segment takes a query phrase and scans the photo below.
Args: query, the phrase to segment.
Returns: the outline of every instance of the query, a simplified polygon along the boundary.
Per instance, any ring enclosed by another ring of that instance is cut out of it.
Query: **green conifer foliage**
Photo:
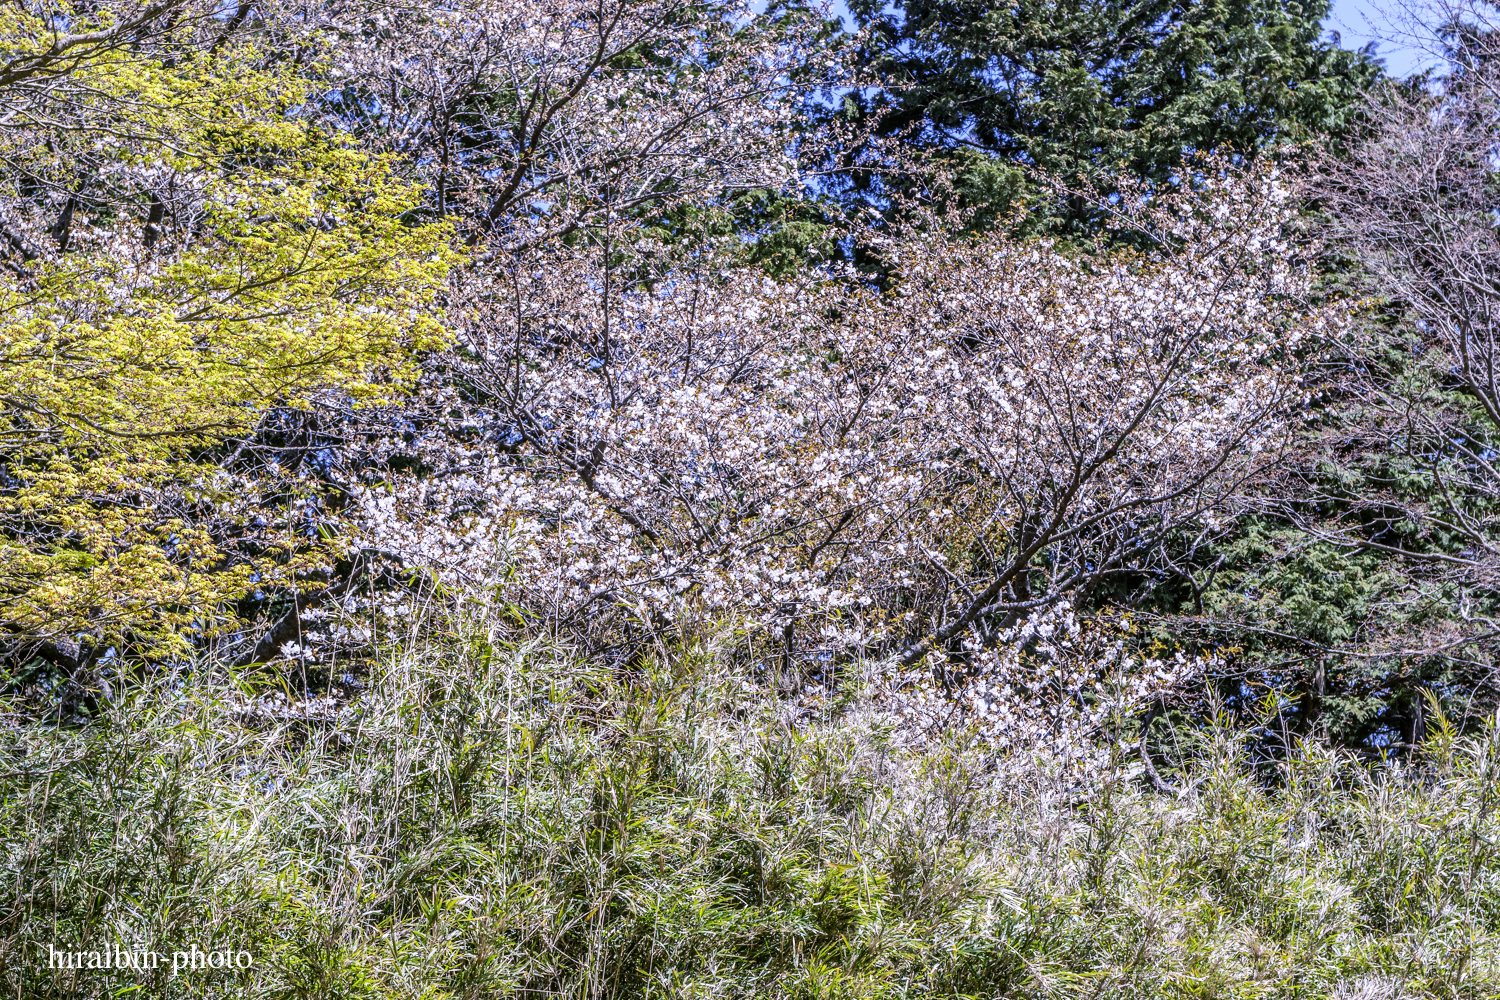
[[[1176,172],[1184,154],[1226,148],[1249,153],[1279,141],[1299,141],[1345,130],[1358,115],[1360,90],[1379,76],[1378,64],[1367,54],[1348,51],[1320,39],[1327,3],[1274,0],[1184,2],[1180,0],[1023,0],[1005,5],[969,0],[906,0],[890,13],[872,0],[855,0],[850,7],[870,29],[866,62],[890,82],[864,95],[862,113],[883,115],[879,128],[888,135],[908,134],[923,145],[978,149],[1006,163],[1035,168],[1066,179],[1120,168],[1155,182]],[[960,172],[973,172],[977,165],[961,160]],[[1079,204],[1067,210],[1076,217],[1085,211]]]

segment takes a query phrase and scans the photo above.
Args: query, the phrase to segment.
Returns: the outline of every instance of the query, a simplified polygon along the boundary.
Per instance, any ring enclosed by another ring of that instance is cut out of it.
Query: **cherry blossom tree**
[[[639,213],[748,188],[781,189],[795,180],[789,142],[800,120],[800,99],[836,70],[813,68],[828,35],[821,14],[792,5],[755,16],[747,4],[717,0],[579,0],[542,4],[523,0],[471,0],[455,5],[397,8],[365,4],[331,5],[322,15],[316,35],[328,49],[330,94],[322,106],[376,149],[396,154],[429,189],[434,213],[452,219],[488,251],[483,262],[505,266],[509,253],[595,227],[609,215]]]
[[[386,447],[419,455],[426,472],[363,493],[369,536],[436,568],[448,584],[477,587],[600,648],[623,641],[650,642],[693,621],[735,619],[791,658],[887,657],[907,668],[931,656],[964,664],[1033,612],[1086,596],[1116,573],[1153,569],[1168,537],[1215,524],[1238,483],[1274,459],[1300,395],[1293,353],[1303,338],[1337,332],[1343,313],[1308,301],[1312,273],[1291,238],[1295,193],[1272,171],[1239,175],[1210,162],[1192,185],[1166,197],[1118,203],[1116,223],[1155,247],[1084,257],[1047,242],[958,237],[935,225],[896,234],[871,233],[899,277],[884,294],[834,266],[810,271],[795,281],[772,281],[719,247],[670,265],[647,244],[632,245],[630,261],[566,247],[532,252],[505,278],[476,276],[466,290],[457,350],[428,375],[434,432]]]

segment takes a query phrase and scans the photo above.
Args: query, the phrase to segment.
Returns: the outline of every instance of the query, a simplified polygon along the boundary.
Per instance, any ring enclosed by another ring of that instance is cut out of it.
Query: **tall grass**
[[[0,780],[0,996],[99,997],[979,997],[1470,998],[1500,996],[1500,731],[1462,739],[1439,725],[1419,763],[1372,769],[1312,745],[1299,748],[1274,789],[1254,780],[1232,728],[1186,733],[1178,797],[1124,781],[1088,786],[1039,762],[1022,778],[997,779],[987,749],[960,728],[913,749],[855,698],[793,724],[774,695],[746,681],[710,646],[670,651],[630,673],[579,663],[552,648],[467,638],[405,650],[352,690],[321,700],[290,702],[271,679],[204,672],[140,684],[86,725],[47,728],[19,722],[4,730]],[[191,945],[252,953],[253,969],[48,970],[48,949],[97,950],[107,941],[168,954]]]

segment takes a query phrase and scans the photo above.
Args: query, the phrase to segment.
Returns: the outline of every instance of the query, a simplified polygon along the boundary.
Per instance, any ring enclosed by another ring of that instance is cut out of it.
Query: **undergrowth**
[[[1462,739],[1438,724],[1419,761],[1373,768],[1311,744],[1296,748],[1274,788],[1256,779],[1244,756],[1245,737],[1224,723],[1183,734],[1178,795],[1155,793],[1137,779],[1086,783],[1041,761],[999,780],[985,747],[959,726],[916,748],[855,698],[796,721],[709,648],[670,652],[630,673],[578,663],[550,647],[453,640],[447,647],[394,656],[358,693],[319,702],[289,702],[265,676],[203,672],[145,683],[115,698],[88,724],[57,728],[17,722],[4,730],[0,780],[0,995],[22,997],[478,998],[483,997],[937,997],[1466,998],[1500,996],[1499,731]],[[51,970],[48,950],[100,950],[106,943],[167,954],[189,946],[250,952],[252,969]]]

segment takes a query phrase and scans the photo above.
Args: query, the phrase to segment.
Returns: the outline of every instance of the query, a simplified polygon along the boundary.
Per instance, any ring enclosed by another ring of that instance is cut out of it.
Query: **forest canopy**
[[[245,664],[280,658],[307,608],[359,589],[376,605],[425,579],[459,591],[500,586],[526,622],[617,657],[725,614],[783,660],[894,661],[905,671],[936,654],[965,675],[1019,619],[1066,606],[1142,642],[1219,663],[1200,681],[1234,701],[1284,691],[1299,728],[1323,724],[1351,747],[1412,739],[1429,692],[1450,707],[1484,701],[1488,466],[1494,414],[1483,277],[1450,289],[1431,277],[1446,266],[1484,269],[1463,212],[1482,211],[1487,102],[1488,35],[1452,36],[1453,76],[1425,90],[1380,83],[1378,63],[1320,39],[1321,8],[1092,3],[1046,11],[959,4],[855,9],[863,29],[851,36],[813,9],[777,4],[761,15],[718,4],[278,8],[184,3],[16,8],[6,20],[5,563],[0,591],[13,666],[60,670],[82,691],[108,672],[207,650]],[[884,191],[875,213],[839,193]],[[1471,182],[1475,208],[1450,203]]]
[[[526,719],[525,746],[585,746],[611,725],[659,753],[696,711],[726,727],[774,717],[783,749],[855,731],[852,754],[883,776],[891,746],[926,761],[866,797],[905,796],[944,744],[999,789],[1035,780],[1184,801],[1226,766],[1258,810],[1321,752],[1349,789],[1386,767],[1419,767],[1441,743],[1453,789],[1481,797],[1494,730],[1500,533],[1500,255],[1494,211],[1500,44],[1488,7],[1444,8],[1428,20],[1442,66],[1406,81],[1324,34],[1325,3],[1148,0],[850,3],[850,25],[804,1],[610,0],[20,2],[0,10],[0,684],[16,777],[4,807],[32,816],[36,740],[116,740],[133,725],[173,727],[161,704],[229,714],[246,733],[321,733],[285,752],[346,747],[377,774],[402,742],[452,732],[439,811],[409,819],[425,835],[450,820],[491,850],[472,803],[512,788],[512,728],[500,773],[487,698]],[[553,973],[517,973],[520,991],[604,995],[596,947],[557,931]],[[743,755],[759,801],[788,801],[798,750]],[[1021,995],[1022,973],[977,973],[916,996]],[[550,656],[521,701],[492,664]],[[859,975],[849,935],[818,923],[818,945]],[[589,800],[596,819],[633,794],[630,776]],[[681,787],[711,790],[725,758],[703,758]],[[765,942],[735,953],[782,986]],[[53,816],[86,858],[90,823]],[[360,743],[365,718],[390,722],[389,743]],[[37,931],[0,917],[0,941]]]

